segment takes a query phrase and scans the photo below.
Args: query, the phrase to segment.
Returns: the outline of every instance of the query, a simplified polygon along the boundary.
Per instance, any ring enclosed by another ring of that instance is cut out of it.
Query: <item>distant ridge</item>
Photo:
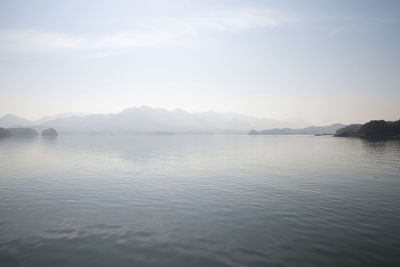
[[[33,122],[29,120],[27,120],[23,118],[18,117],[12,114],[8,114],[0,118],[0,127],[18,127],[31,125]]]
[[[261,131],[251,130],[248,135],[314,135],[329,134],[333,135],[339,129],[345,126],[345,125],[336,123],[338,124],[332,124],[332,125],[317,127],[319,126],[312,126],[300,129],[293,129],[287,128],[277,129],[265,130]]]
[[[74,116],[83,116],[87,114],[77,113],[62,113],[57,115],[51,116],[45,116],[35,121],[25,119],[12,114],[7,114],[2,117],[0,117],[0,127],[21,127],[26,126],[39,125],[51,120],[52,120]]]
[[[48,121],[57,119],[70,117],[75,116],[85,116],[89,114],[80,113],[70,112],[68,113],[62,113],[52,116],[45,116],[41,118],[38,120],[34,121],[35,124],[42,124]]]

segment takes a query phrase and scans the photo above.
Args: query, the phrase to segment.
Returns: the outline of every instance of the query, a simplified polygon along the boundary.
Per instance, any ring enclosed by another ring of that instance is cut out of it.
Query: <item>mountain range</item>
[[[295,128],[303,128],[313,125],[309,122],[299,118],[283,120],[278,120],[261,118],[234,113],[220,113],[212,111],[192,113],[181,109],[177,109],[170,111],[165,109],[142,106],[140,107],[126,109],[119,113],[107,114],[93,114],[89,115],[76,113],[66,113],[53,116],[48,116],[35,121],[26,120],[11,114],[8,114],[0,118],[0,127],[30,127],[40,131],[46,128],[56,128],[60,134],[103,134],[132,133],[155,133],[159,132],[172,133],[245,133],[252,129]]]

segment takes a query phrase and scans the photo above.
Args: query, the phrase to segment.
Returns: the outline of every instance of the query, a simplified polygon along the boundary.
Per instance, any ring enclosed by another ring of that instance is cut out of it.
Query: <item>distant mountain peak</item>
[[[0,118],[0,127],[9,127],[22,126],[26,126],[32,123],[32,121],[28,120],[25,119],[9,113]]]
[[[7,119],[10,118],[19,118],[19,117],[13,114],[9,113],[0,118],[2,119],[7,118]]]

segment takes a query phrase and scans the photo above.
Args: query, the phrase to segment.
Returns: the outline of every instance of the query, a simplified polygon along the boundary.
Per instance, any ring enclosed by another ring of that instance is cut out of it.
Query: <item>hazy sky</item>
[[[229,111],[277,119],[300,117],[316,123],[345,122],[364,122],[371,119],[400,119],[400,1],[233,1],[36,1],[0,0],[0,116],[10,113],[31,119],[63,112],[104,113],[118,112],[126,108],[143,105],[170,109],[181,108],[190,111]]]

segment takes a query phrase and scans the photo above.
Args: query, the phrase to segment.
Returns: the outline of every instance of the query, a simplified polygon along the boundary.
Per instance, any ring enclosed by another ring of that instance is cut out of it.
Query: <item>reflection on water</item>
[[[0,262],[2,266],[267,266],[400,266],[400,141],[368,142],[359,139],[305,136],[60,136],[56,138],[5,139],[0,141]]]

